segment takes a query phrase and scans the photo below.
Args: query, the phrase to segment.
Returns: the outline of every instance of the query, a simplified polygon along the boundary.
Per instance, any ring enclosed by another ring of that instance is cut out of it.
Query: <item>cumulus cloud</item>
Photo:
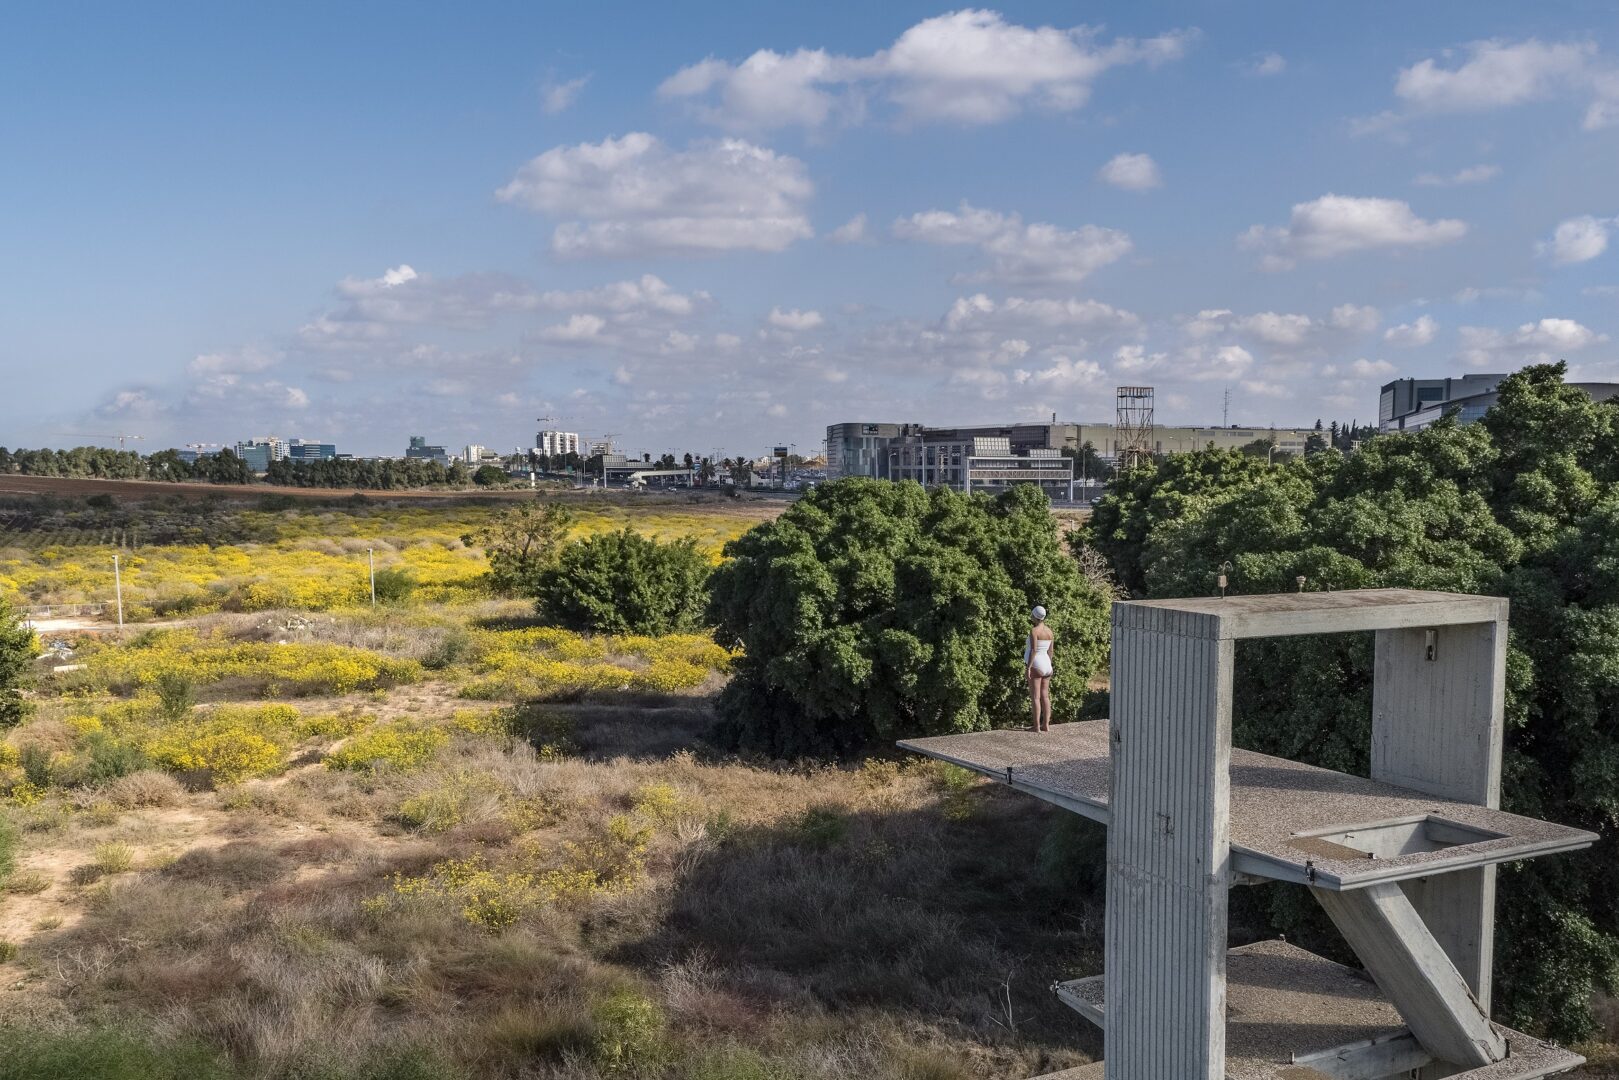
[[[894,222],[893,231],[898,238],[939,245],[975,246],[988,264],[982,271],[960,276],[959,280],[996,280],[1028,284],[1078,283],[1094,271],[1123,257],[1133,248],[1128,233],[1088,224],[1068,231],[1052,224],[1023,222],[1020,215],[976,208],[964,201],[956,211],[934,210],[921,212]]]
[[[1619,219],[1583,215],[1563,221],[1555,229],[1551,238],[1538,246],[1539,253],[1550,258],[1557,266],[1589,261],[1604,253],[1608,245],[1610,228],[1619,223]]]
[[[549,78],[541,87],[541,103],[543,111],[549,115],[555,115],[565,111],[571,107],[591,77],[587,75],[574,79],[560,82]]]
[[[867,117],[869,99],[889,104],[904,121],[979,124],[1000,121],[1029,108],[1068,112],[1086,104],[1092,83],[1110,69],[1130,65],[1156,66],[1184,56],[1196,32],[1175,31],[1144,40],[1120,38],[1104,42],[1095,28],[1025,27],[1008,21],[996,11],[967,9],[925,19],[906,30],[890,47],[866,56],[848,56],[810,48],[783,54],[764,48],[737,64],[711,57],[678,70],[658,87],[660,98],[690,102],[704,120],[734,130],[755,130],[792,125],[816,128],[832,122],[855,123]]]
[[[1415,214],[1408,203],[1394,199],[1344,196],[1329,194],[1312,201],[1293,205],[1288,226],[1253,226],[1239,238],[1239,245],[1263,252],[1266,268],[1285,269],[1298,259],[1325,259],[1365,250],[1433,247],[1458,240],[1468,232],[1467,223],[1453,219],[1424,220]]]
[[[945,318],[945,327],[951,331],[1026,323],[1052,328],[1073,328],[1093,330],[1126,330],[1139,325],[1139,319],[1133,314],[1098,301],[1087,299],[1058,299],[1009,297],[999,302],[981,292],[970,297],[957,298]]]
[[[1279,54],[1272,52],[1253,57],[1244,67],[1247,74],[1257,77],[1265,77],[1278,75],[1286,71],[1287,61]]]
[[[529,161],[496,195],[499,199],[561,219],[551,238],[552,252],[565,257],[626,257],[649,254],[708,254],[733,250],[779,251],[813,234],[804,207],[814,190],[802,161],[736,138],[698,143],[677,151],[650,134],[634,132],[619,138],[554,148]]]
[[[1098,178],[1114,187],[1131,191],[1142,191],[1162,186],[1161,174],[1154,159],[1145,153],[1120,153],[1107,162],[1098,172]]]
[[[1412,322],[1398,325],[1387,330],[1384,335],[1385,342],[1398,347],[1417,347],[1427,345],[1435,339],[1440,325],[1430,316],[1422,315]]]
[[[1434,187],[1449,187],[1469,185],[1487,182],[1500,174],[1501,170],[1499,166],[1492,164],[1480,164],[1463,168],[1451,174],[1438,174],[1430,172],[1419,174],[1413,181],[1416,185]]]
[[[546,341],[564,343],[586,343],[599,341],[607,324],[601,316],[589,313],[581,313],[570,316],[565,322],[546,327],[539,332],[539,337]]]
[[[283,361],[284,357],[280,352],[249,346],[238,349],[199,355],[193,358],[187,366],[187,371],[194,376],[204,376],[227,373],[236,374],[261,372],[274,367]]]
[[[865,242],[868,238],[868,219],[866,213],[858,213],[848,221],[831,232],[828,237],[832,242],[843,244],[853,244]]]
[[[1381,359],[1373,360],[1362,358],[1354,361],[1350,366],[1351,373],[1358,378],[1374,378],[1385,377],[1394,373],[1396,369],[1392,363]]]
[[[1399,70],[1393,90],[1402,107],[1356,123],[1360,132],[1388,130],[1412,115],[1479,112],[1550,100],[1570,100],[1584,105],[1583,127],[1592,131],[1619,122],[1619,72],[1592,42],[1546,42],[1531,38],[1515,42],[1496,39],[1477,41]]]
[[[1264,312],[1234,320],[1231,326],[1268,344],[1283,346],[1298,346],[1305,342],[1315,327],[1314,321],[1307,316],[1298,314],[1281,314],[1273,312]]]
[[[816,329],[826,322],[820,311],[792,309],[785,311],[778,307],[773,307],[767,318],[768,325],[777,329],[791,331],[804,331]]]
[[[1607,335],[1599,333],[1574,320],[1565,318],[1543,318],[1536,322],[1525,323],[1510,331],[1471,326],[1458,328],[1462,349],[1459,356],[1465,363],[1481,366],[1543,362],[1561,358],[1565,353],[1579,350],[1608,340]]]
[[[1343,304],[1333,308],[1329,316],[1329,323],[1333,328],[1354,333],[1371,333],[1380,325],[1381,316],[1376,308],[1368,305]]]

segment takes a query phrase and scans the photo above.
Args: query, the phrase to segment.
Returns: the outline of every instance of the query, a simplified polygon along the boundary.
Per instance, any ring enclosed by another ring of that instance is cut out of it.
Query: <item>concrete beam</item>
[[[1473,996],[1464,979],[1398,884],[1382,884],[1351,892],[1311,890],[1387,998],[1392,1001],[1420,1044],[1438,1059],[1460,1066],[1484,1066],[1503,1059],[1507,1045]]]

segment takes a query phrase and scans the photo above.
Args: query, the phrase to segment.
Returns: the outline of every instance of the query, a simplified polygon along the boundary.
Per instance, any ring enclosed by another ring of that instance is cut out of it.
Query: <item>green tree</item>
[[[504,486],[508,483],[508,476],[505,470],[493,465],[483,465],[478,468],[472,477],[472,481],[478,486],[486,488]]]
[[[1501,873],[1496,1011],[1503,1021],[1570,1041],[1593,1033],[1592,991],[1619,989],[1619,810],[1619,408],[1563,384],[1561,364],[1527,368],[1501,383],[1498,402],[1477,425],[1443,422],[1421,432],[1371,437],[1351,456],[1324,452],[1281,466],[1234,470],[1216,453],[1188,455],[1131,480],[1092,539],[1147,597],[1209,595],[1223,566],[1236,592],[1292,591],[1299,575],[1313,588],[1409,587],[1504,595],[1512,601],[1503,804],[1507,809],[1590,829],[1608,837],[1594,851],[1508,866]],[[1371,648],[1368,634],[1242,642],[1237,655],[1233,734],[1240,745],[1362,775],[1368,768]],[[1293,938],[1330,949],[1337,938],[1299,889],[1264,889],[1269,917]]]
[[[497,514],[480,528],[462,536],[463,543],[483,549],[489,565],[487,576],[488,585],[497,595],[531,597],[537,596],[541,575],[554,564],[574,521],[574,516],[563,506],[536,501],[520,503]]]
[[[33,631],[24,626],[18,613],[9,600],[0,595],[0,729],[15,726],[31,712],[31,705],[23,693],[30,681],[32,662],[39,654],[38,640]]]
[[[718,706],[732,742],[781,754],[851,750],[901,737],[967,731],[1023,722],[1027,705],[1021,652],[1032,604],[1046,605],[1057,641],[1053,710],[1058,721],[1076,718],[1087,681],[1104,656],[1108,597],[1084,578],[1063,547],[1045,497],[1033,486],[1017,486],[997,498],[863,479],[847,479],[817,486],[773,522],[756,527],[725,547],[729,558],[712,579],[710,615],[719,643],[744,648]]]
[[[664,544],[627,528],[565,545],[553,565],[540,572],[535,596],[539,616],[550,624],[584,632],[657,635],[694,630],[701,626],[706,595],[704,587],[712,566],[690,537]]]

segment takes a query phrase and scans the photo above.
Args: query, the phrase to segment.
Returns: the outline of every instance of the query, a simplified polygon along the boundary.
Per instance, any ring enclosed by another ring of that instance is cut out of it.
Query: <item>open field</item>
[[[1048,993],[1050,982],[1100,969],[1100,850],[1085,823],[953,768],[886,756],[848,763],[738,759],[710,743],[711,701],[733,658],[702,635],[586,637],[534,624],[529,604],[483,596],[481,555],[458,539],[493,511],[481,501],[246,504],[191,516],[163,495],[114,528],[204,530],[201,539],[125,547],[131,610],[147,616],[178,594],[204,598],[166,612],[165,624],[55,637],[67,647],[40,662],[35,715],[0,739],[0,1077],[105,1077],[496,1078],[727,1080],[1010,1080],[1083,1063],[1101,1050],[1092,1030]],[[693,535],[710,551],[775,508],[651,499],[580,504],[580,535],[628,524],[655,536]],[[24,596],[100,598],[108,544],[18,543],[33,527],[0,540],[0,575]],[[417,581],[410,595],[375,611],[357,604],[367,546]],[[1249,936],[1239,905],[1233,940]]]

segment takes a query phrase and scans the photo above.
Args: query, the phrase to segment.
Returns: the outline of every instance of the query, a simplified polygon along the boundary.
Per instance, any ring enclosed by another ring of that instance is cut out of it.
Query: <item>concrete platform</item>
[[[1346,890],[1589,847],[1599,838],[1593,833],[1416,792],[1267,755],[1233,749],[1230,768],[1230,840],[1233,873],[1305,884],[1328,890]],[[1005,730],[900,741],[902,748],[962,766],[1104,824],[1109,820],[1110,730],[1107,720],[1055,725],[1048,733]],[[1307,598],[1352,594],[1301,594]]]
[[[1271,941],[1230,950],[1227,955],[1226,1077],[1230,1080],[1378,1080],[1434,1062],[1410,1034],[1395,1009],[1366,975],[1280,941]],[[1532,1080],[1572,1070],[1585,1062],[1579,1055],[1498,1026],[1510,1049],[1502,1062],[1452,1075],[1451,1080]],[[1100,1027],[1106,1010],[1100,976],[1058,984],[1054,989],[1060,999]]]

